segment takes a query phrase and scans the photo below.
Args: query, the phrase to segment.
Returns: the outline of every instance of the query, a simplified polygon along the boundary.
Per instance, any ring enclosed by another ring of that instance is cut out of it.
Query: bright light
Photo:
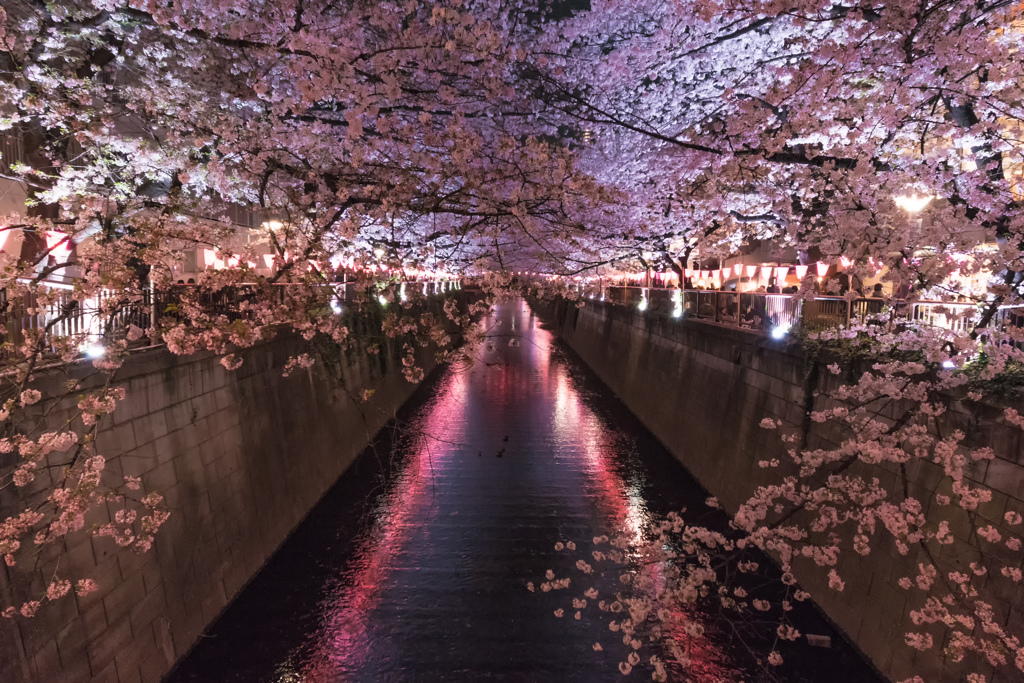
[[[332,300],[330,305],[332,310],[335,314],[340,314],[342,311],[342,307],[340,303],[336,300]]]
[[[955,369],[956,365],[952,360],[948,359],[942,363],[942,367],[945,369]]]
[[[641,300],[638,305],[638,310],[643,311],[647,310],[648,306],[648,289],[642,289],[642,296]]]
[[[895,197],[895,202],[898,207],[913,215],[924,209],[930,203],[934,197],[930,196],[920,196],[916,195],[907,195]]]
[[[790,328],[788,325],[780,325],[772,328],[770,335],[773,339],[780,340],[784,338],[788,332]]]
[[[283,227],[283,223],[280,221],[273,220],[271,221],[267,221],[262,223],[262,227],[271,231],[279,230]]]
[[[387,301],[386,297],[383,295],[378,295],[378,299],[379,303],[383,306],[386,306],[388,302]]]
[[[378,247],[373,250],[374,255],[379,258],[383,256],[385,252],[384,248]]]
[[[105,349],[102,345],[96,344],[89,344],[82,349],[86,356],[90,358],[99,358],[105,355]]]

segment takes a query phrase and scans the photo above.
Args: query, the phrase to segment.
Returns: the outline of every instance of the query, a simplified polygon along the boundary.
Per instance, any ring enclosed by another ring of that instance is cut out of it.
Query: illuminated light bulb
[[[784,338],[788,332],[790,328],[788,325],[780,325],[773,328],[770,334],[773,339],[780,340]]]
[[[925,208],[934,198],[933,196],[920,196],[916,195],[904,195],[895,197],[894,200],[897,206],[912,215],[917,213]]]
[[[86,356],[94,359],[99,358],[105,355],[105,349],[102,345],[96,344],[89,344],[82,349]]]

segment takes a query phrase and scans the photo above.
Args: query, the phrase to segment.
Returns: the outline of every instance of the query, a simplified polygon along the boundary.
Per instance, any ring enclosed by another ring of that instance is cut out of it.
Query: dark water
[[[553,550],[557,540],[585,540],[624,526],[640,533],[654,516],[686,506],[706,515],[705,494],[670,455],[544,330],[524,302],[503,304],[487,322],[490,337],[471,368],[449,369],[428,383],[390,431],[364,453],[170,677],[169,681],[308,683],[335,681],[609,681],[623,679],[617,668],[624,647],[599,616],[554,618],[553,609],[569,606],[566,592],[532,594],[525,589],[527,581],[541,582],[547,568],[566,569],[566,555]],[[812,648],[802,640],[782,650],[787,663],[775,672],[782,681],[873,681],[873,673],[807,608],[799,623],[807,632],[833,634],[832,649]],[[677,679],[699,682],[757,680],[751,658],[708,615],[692,615],[708,624],[708,636],[688,642],[693,667]],[[629,678],[650,681],[649,671],[639,668]]]

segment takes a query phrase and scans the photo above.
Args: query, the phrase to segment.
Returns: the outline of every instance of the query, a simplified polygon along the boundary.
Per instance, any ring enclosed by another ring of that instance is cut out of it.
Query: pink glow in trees
[[[783,428],[789,461],[764,465],[781,474],[736,511],[736,526],[788,568],[803,557],[837,589],[845,584],[837,558],[870,549],[874,533],[922,557],[920,573],[905,578],[927,603],[914,619],[946,628],[939,639],[913,629],[909,644],[1012,669],[1022,648],[975,585],[989,575],[1020,581],[1020,555],[970,569],[950,567],[927,555],[949,538],[941,523],[945,507],[968,516],[971,531],[959,541],[980,550],[989,542],[1017,554],[1016,517],[992,516],[973,468],[990,457],[941,422],[949,400],[978,404],[1019,358],[1020,328],[991,329],[1006,307],[1021,304],[1021,79],[1019,4],[913,1],[867,7],[828,2],[598,2],[562,21],[542,21],[535,7],[513,2],[376,3],[284,2],[20,2],[0,9],[0,127],[24,142],[24,164],[5,164],[2,174],[25,185],[30,207],[0,218],[6,246],[0,279],[8,300],[51,311],[44,329],[13,332],[2,350],[5,475],[15,487],[41,486],[48,501],[42,517],[28,510],[0,526],[0,550],[12,560],[82,527],[89,507],[111,502],[125,511],[101,532],[142,551],[165,516],[158,497],[105,474],[91,434],[121,396],[109,385],[82,397],[77,417],[58,432],[41,432],[33,406],[58,399],[31,386],[42,362],[93,349],[98,370],[114,372],[129,344],[146,336],[180,354],[211,348],[237,368],[236,349],[257,343],[283,325],[343,344],[349,332],[331,308],[339,293],[326,263],[399,270],[489,272],[495,289],[510,290],[514,271],[581,273],[607,263],[727,255],[751,239],[767,239],[812,261],[849,258],[853,276],[882,276],[899,292],[976,304],[966,324],[935,329],[891,317],[814,342],[845,354],[852,384],[807,412],[813,422],[836,422],[848,435],[838,449],[812,449]],[[446,346],[443,321],[391,307],[382,334],[419,336]],[[916,465],[925,461],[940,468],[950,490],[925,502],[907,493]],[[688,598],[712,581],[697,551],[660,560],[677,566]],[[64,578],[8,607],[26,614],[72,590]],[[192,288],[175,288],[188,252],[203,255]],[[242,232],[226,215],[240,205],[260,228]],[[111,323],[147,302],[157,313],[120,326]],[[214,304],[224,291],[240,292],[236,317]],[[51,485],[35,478],[45,462],[67,466]],[[934,198],[913,216],[899,206],[898,197]],[[874,467],[905,485],[883,489],[874,484]],[[65,329],[84,310],[92,321],[85,331]],[[690,544],[715,539],[695,529]]]

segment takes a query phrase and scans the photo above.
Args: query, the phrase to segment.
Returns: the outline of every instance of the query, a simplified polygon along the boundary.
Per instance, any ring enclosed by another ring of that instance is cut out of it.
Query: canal
[[[707,495],[668,452],[559,344],[522,300],[501,304],[484,322],[488,337],[474,349],[472,365],[446,368],[430,379],[394,423],[352,466],[270,561],[220,617],[168,679],[173,683],[208,682],[326,683],[332,681],[584,681],[651,680],[643,663],[626,679],[617,667],[625,653],[620,634],[610,633],[604,615],[585,612],[580,620],[553,615],[572,599],[565,591],[529,592],[528,582],[542,583],[547,569],[561,570],[567,557],[554,549],[559,541],[585,541],[625,526],[641,530],[659,515],[684,508],[709,512],[702,504]],[[783,666],[769,669],[777,681],[879,681],[812,608],[803,606],[796,620],[805,632],[831,636],[831,647],[811,647],[804,639],[789,645]],[[760,680],[766,649],[751,654],[709,615],[696,610],[691,618],[706,625],[705,636],[688,644],[691,664],[677,679],[698,682]]]

